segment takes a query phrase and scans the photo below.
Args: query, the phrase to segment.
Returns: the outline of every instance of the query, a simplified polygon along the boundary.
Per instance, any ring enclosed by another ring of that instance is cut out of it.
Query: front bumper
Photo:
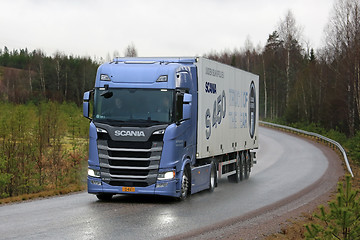
[[[134,187],[130,193],[128,190],[129,188],[126,186],[112,186],[104,182],[99,178],[96,178],[88,176],[87,182],[88,186],[88,193],[93,194],[107,193],[112,194],[139,194],[154,195],[158,195],[176,197],[180,197],[180,191],[177,191],[177,186],[179,186],[178,182],[179,181],[175,179],[167,181],[157,181],[156,183],[146,187]],[[125,189],[122,188],[125,187]]]

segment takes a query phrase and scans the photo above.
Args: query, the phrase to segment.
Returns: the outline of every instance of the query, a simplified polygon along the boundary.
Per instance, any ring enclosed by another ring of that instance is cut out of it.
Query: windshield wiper
[[[96,119],[93,121],[98,122],[104,122],[102,123],[106,122],[104,123],[109,122],[116,122],[123,123],[127,121],[112,119]]]
[[[131,122],[144,123],[158,123],[160,124],[167,123],[167,122],[155,120],[147,119],[132,119]]]
[[[94,119],[95,122],[97,122],[119,126],[135,126],[138,124],[145,126],[157,125],[164,124],[168,124],[168,122],[154,120],[146,119],[129,119],[125,121],[124,120],[108,119]]]
[[[102,95],[99,95],[107,99],[112,97],[113,96],[113,92],[106,90],[108,91],[106,91],[100,94]]]

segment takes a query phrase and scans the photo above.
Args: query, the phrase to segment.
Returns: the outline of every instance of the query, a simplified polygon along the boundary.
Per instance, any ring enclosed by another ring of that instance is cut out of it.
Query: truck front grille
[[[103,181],[111,185],[118,186],[145,187],[156,183],[163,144],[163,135],[154,135],[150,137],[148,141],[144,142],[118,141],[113,141],[107,133],[98,133],[98,139],[97,143],[98,147],[100,165],[101,177]]]

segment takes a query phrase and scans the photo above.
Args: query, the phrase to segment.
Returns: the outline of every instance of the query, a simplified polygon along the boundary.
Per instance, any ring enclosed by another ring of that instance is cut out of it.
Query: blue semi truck
[[[224,64],[201,57],[191,57],[189,58],[115,58],[112,62],[103,64],[98,68],[94,89],[84,93],[83,104],[83,115],[90,120],[88,172],[88,192],[95,195],[101,200],[110,200],[114,194],[146,194],[170,196],[180,199],[185,199],[191,194],[207,189],[213,191],[220,177],[227,177],[231,180],[237,182],[248,178],[252,167],[256,162],[254,149],[258,149],[258,112],[259,80],[258,76]]]

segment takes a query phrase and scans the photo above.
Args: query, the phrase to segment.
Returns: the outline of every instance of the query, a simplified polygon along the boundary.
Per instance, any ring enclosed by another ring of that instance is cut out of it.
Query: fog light
[[[168,182],[163,182],[165,183],[159,183],[155,186],[159,188],[162,187],[166,187],[168,184]]]
[[[96,181],[92,180],[90,181],[91,183],[92,184],[101,186],[101,182],[100,181]]]

